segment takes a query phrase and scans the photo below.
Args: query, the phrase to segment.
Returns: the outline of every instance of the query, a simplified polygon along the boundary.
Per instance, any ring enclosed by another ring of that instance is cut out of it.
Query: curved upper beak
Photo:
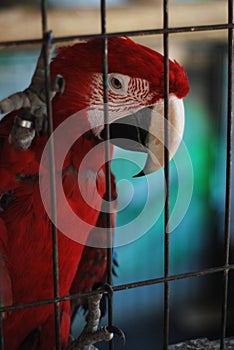
[[[168,150],[170,159],[174,156],[179,146],[182,139],[184,128],[184,111],[183,100],[178,98],[174,95],[170,95],[168,101],[168,119],[165,119],[164,112],[164,101],[161,100],[153,106],[144,108],[129,116],[120,119],[110,124],[110,138],[112,143],[122,148],[130,150],[145,152],[148,154],[144,168],[137,176],[146,175],[156,171],[164,166],[164,154],[165,146]],[[167,142],[164,141],[165,137],[164,128],[166,127],[168,131],[168,138]]]
[[[175,154],[179,146],[183,136],[184,126],[184,111],[183,100],[178,98],[172,95],[169,99],[169,108],[168,119],[165,119],[164,112],[164,102],[156,104],[152,109],[151,118],[151,123],[150,123],[148,136],[146,141],[146,145],[148,156],[142,173],[146,175],[156,171],[164,166],[165,159],[164,158],[165,146],[168,150],[169,154],[169,160],[171,160]],[[167,128],[168,136],[166,143],[165,136],[164,128]]]

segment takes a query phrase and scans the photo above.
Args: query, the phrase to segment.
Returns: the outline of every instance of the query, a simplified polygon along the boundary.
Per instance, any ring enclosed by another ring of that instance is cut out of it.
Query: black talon
[[[93,344],[103,341],[110,341],[113,337],[113,335],[117,335],[120,339],[123,345],[125,345],[125,336],[123,332],[120,328],[113,326],[99,327],[100,321],[101,315],[102,317],[101,311],[102,307],[101,304],[104,296],[105,297],[113,294],[113,290],[112,286],[107,283],[96,283],[93,287],[93,291],[97,291],[97,294],[90,295],[87,300],[87,308],[88,312],[86,318],[86,324],[81,333],[79,337],[72,342],[65,350],[71,350],[76,348],[84,350],[85,349],[94,349]]]
[[[113,296],[113,292],[114,294],[112,286],[110,284],[106,283],[104,285],[104,290],[109,294],[107,295]]]
[[[64,78],[60,75],[57,75],[56,78],[56,86],[57,90],[56,88],[57,94],[55,94],[59,97],[63,94],[65,87],[65,82]]]
[[[98,291],[103,293],[103,294],[107,293],[108,295],[113,296],[113,289],[111,285],[106,282],[105,283],[99,282],[100,283],[95,283],[92,289],[94,290],[92,291]]]
[[[120,328],[113,326],[107,326],[106,329],[107,329],[109,333],[113,333],[118,336],[119,336],[121,341],[123,345],[124,346],[126,342],[126,338],[124,333]]]
[[[41,129],[42,130],[38,131],[38,135],[40,136],[44,136],[47,132],[48,128],[48,121],[47,116],[43,116],[43,120]]]

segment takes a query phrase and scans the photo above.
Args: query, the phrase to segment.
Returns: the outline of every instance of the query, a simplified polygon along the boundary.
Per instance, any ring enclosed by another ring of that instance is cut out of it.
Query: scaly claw
[[[125,337],[123,332],[119,328],[112,326],[98,328],[99,323],[101,314],[100,307],[100,302],[103,295],[103,292],[101,292],[88,297],[88,314],[86,318],[86,324],[81,334],[77,339],[73,340],[70,344],[65,350],[99,350],[92,344],[102,341],[109,341],[113,338],[114,334],[119,335],[124,345],[125,343]],[[104,291],[108,291],[113,292],[111,287],[105,283],[104,287]],[[101,291],[101,288],[97,289]]]
[[[22,92],[18,92],[0,101],[0,114],[10,112],[21,109],[19,116],[16,117],[11,133],[8,140],[13,144],[15,148],[26,149],[30,146],[36,131],[39,135],[45,133],[47,129],[47,110],[46,101],[45,78],[44,53],[45,46],[43,45],[30,86]],[[57,75],[54,79],[51,80],[50,95],[51,101],[55,95],[61,96],[64,90],[64,80],[61,75]],[[47,58],[49,63],[52,54],[53,48],[51,44],[46,52],[47,52]],[[52,32],[49,32],[50,42],[52,41]]]
[[[107,326],[106,328],[109,333],[114,334],[118,336],[119,336],[120,339],[123,345],[124,346],[126,342],[125,334],[123,332],[120,328],[113,326]]]

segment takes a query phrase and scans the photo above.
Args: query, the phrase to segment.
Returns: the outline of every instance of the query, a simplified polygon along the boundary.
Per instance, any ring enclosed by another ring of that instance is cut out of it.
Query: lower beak
[[[130,150],[145,152],[148,154],[144,168],[137,176],[146,175],[156,171],[164,166],[164,154],[165,146],[168,150],[169,154],[169,159],[172,159],[178,148],[182,139],[184,128],[184,113],[183,100],[178,98],[174,95],[170,95],[168,102],[168,118],[166,121],[164,114],[164,101],[162,100],[150,107],[144,108],[129,116],[120,119],[110,125],[110,137],[112,143],[122,148]],[[166,126],[168,133],[168,140],[166,143],[164,132]]]

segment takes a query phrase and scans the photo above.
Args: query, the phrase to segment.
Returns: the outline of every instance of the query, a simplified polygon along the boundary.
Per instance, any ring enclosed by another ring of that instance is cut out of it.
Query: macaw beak
[[[168,116],[168,120],[165,121],[164,114],[164,101],[162,100],[150,107],[144,108],[131,115],[122,118],[110,124],[110,138],[112,143],[122,148],[135,151],[146,152],[148,155],[144,168],[137,176],[146,175],[156,171],[164,166],[164,146],[167,146],[169,153],[169,159],[172,159],[178,148],[182,139],[184,128],[184,111],[183,100],[178,98],[174,95],[170,95],[168,102],[169,111]],[[164,130],[165,124],[168,129],[168,145],[165,145],[164,138]]]

